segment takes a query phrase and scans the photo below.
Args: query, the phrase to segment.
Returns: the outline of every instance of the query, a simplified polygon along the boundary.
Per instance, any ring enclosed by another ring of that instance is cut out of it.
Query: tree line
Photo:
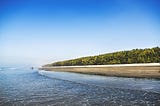
[[[63,61],[55,62],[51,64],[45,65],[48,66],[67,66],[84,65],[99,65],[116,64],[123,64],[140,63],[160,63],[160,49],[159,47],[155,47],[153,48],[139,49],[135,49],[127,51],[122,51],[111,53],[104,54],[95,56],[91,56],[74,59],[68,60]]]

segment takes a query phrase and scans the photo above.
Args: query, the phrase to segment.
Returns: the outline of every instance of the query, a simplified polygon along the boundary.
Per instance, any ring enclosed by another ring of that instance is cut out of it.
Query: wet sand
[[[128,77],[145,78],[155,78],[160,79],[160,63],[148,63],[146,64],[132,64],[110,65],[96,65],[80,66],[62,66],[48,67],[44,67],[40,68],[40,69],[48,71],[54,71],[71,72],[79,73],[90,74],[98,75],[111,76],[124,77]]]

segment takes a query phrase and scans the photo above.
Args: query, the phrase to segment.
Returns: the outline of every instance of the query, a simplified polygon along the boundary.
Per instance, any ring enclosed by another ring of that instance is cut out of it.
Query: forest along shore
[[[46,67],[48,66],[44,66],[38,69],[41,69],[39,70],[53,71],[70,72],[78,73],[89,74],[98,75],[111,76],[124,77],[128,77],[145,78],[153,78],[160,79],[160,63],[146,63],[142,64],[124,64],[108,65],[93,65],[77,66],[52,66]]]

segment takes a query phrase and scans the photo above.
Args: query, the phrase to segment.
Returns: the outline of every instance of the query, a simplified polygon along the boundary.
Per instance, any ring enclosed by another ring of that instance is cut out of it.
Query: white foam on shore
[[[130,66],[160,66],[160,63],[142,63],[138,64],[121,64],[107,65],[90,65],[76,66],[52,66],[55,68],[68,68],[66,67],[70,68],[74,67],[72,68],[77,67],[79,68],[84,67],[117,67]],[[52,68],[50,67],[44,67],[47,68]]]

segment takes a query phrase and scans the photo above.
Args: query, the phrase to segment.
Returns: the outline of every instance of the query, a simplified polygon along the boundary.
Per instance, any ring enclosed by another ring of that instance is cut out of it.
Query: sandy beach
[[[61,66],[47,67],[43,67],[39,69],[49,71],[54,71],[71,72],[77,73],[90,74],[99,75],[110,76],[125,77],[129,77],[146,78],[155,78],[160,79],[160,63],[146,63],[144,64],[123,64],[107,65],[94,65],[78,66]]]

